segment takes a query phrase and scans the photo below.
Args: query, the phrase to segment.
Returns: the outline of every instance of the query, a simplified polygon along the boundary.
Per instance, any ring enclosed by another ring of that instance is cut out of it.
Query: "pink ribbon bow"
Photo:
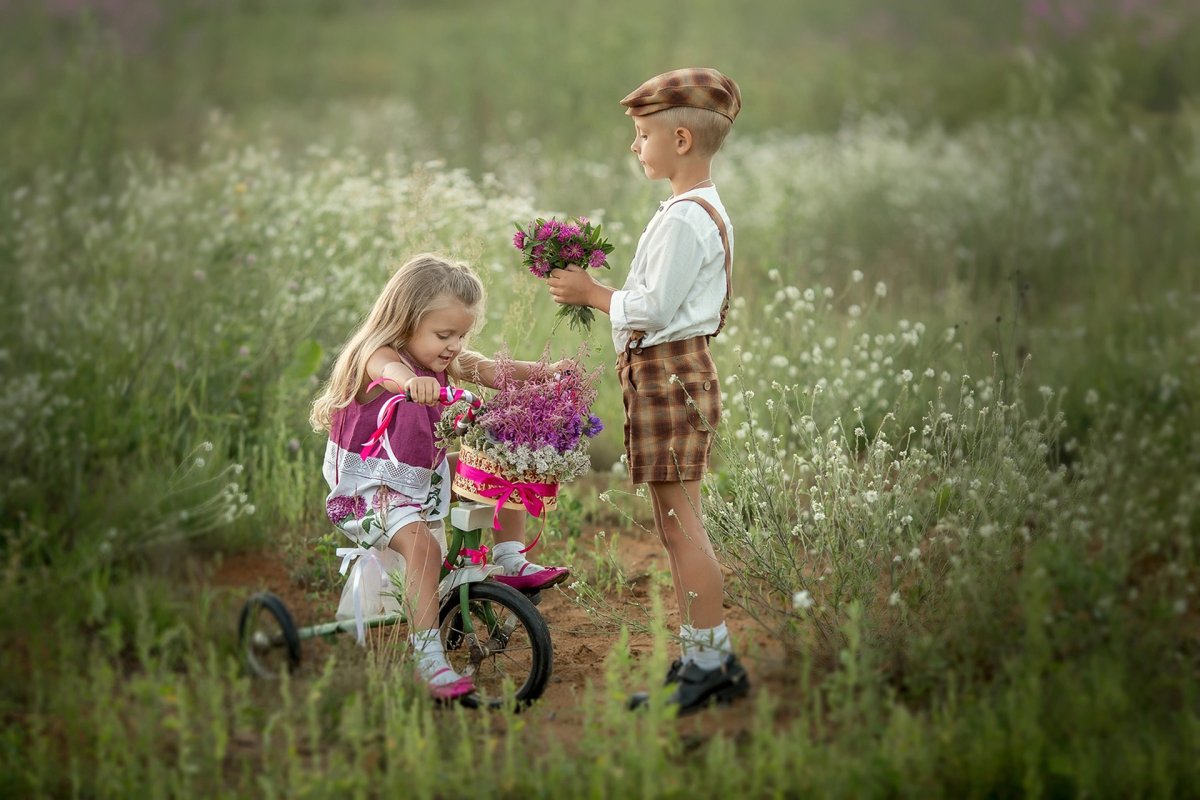
[[[493,528],[500,531],[499,511],[513,494],[517,495],[529,514],[535,517],[542,516],[545,506],[543,499],[557,496],[558,484],[512,482],[504,478],[474,467],[460,460],[457,465],[457,472],[465,478],[485,486],[479,493],[481,496],[496,500],[493,518]]]
[[[485,544],[478,549],[464,548],[460,550],[460,555],[464,556],[469,558],[472,564],[476,565],[485,564],[487,561],[487,556],[489,549]]]

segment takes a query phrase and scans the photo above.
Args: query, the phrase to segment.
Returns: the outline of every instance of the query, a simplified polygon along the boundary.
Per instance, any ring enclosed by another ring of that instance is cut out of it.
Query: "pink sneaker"
[[[476,689],[473,680],[470,676],[464,676],[452,682],[439,685],[427,684],[432,698],[439,701],[450,701],[462,698],[473,693]],[[444,668],[433,674],[433,678],[449,670],[449,668]]]
[[[547,567],[535,572],[524,574],[524,569],[531,565],[525,564],[520,574],[509,576],[496,574],[491,577],[496,581],[505,584],[521,592],[530,592],[544,589],[564,581],[570,574],[569,569],[562,567]]]

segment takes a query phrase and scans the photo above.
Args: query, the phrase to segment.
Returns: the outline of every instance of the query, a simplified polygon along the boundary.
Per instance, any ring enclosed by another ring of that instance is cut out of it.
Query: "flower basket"
[[[464,443],[461,448],[455,473],[452,480],[452,488],[459,497],[491,504],[498,504],[500,508],[515,510],[525,510],[534,516],[541,516],[541,512],[556,509],[558,482],[542,480],[534,473],[515,474],[507,471],[496,462]]]
[[[459,456],[451,486],[458,497],[483,502],[500,509],[524,510],[534,517],[545,518],[545,512],[556,507],[559,487],[590,470],[588,443],[604,426],[589,410],[596,397],[595,385],[600,369],[587,372],[574,361],[558,361],[553,367],[545,356],[537,362],[521,362],[521,379],[516,379],[517,363],[505,354],[495,356],[496,392],[482,401],[470,425],[458,426],[459,416],[451,409],[445,412],[435,432],[446,447],[459,446]]]

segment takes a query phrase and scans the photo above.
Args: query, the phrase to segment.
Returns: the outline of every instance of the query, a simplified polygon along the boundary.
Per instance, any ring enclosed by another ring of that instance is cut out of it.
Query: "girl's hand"
[[[581,366],[573,359],[565,358],[555,362],[550,366],[556,375],[566,375],[579,370]]]
[[[410,378],[404,385],[404,393],[408,400],[423,405],[432,406],[440,402],[440,393],[441,385],[436,378],[421,376]]]

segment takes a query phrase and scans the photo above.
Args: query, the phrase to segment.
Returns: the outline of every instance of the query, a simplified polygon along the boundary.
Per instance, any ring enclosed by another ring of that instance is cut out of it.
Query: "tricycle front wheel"
[[[540,613],[526,596],[508,586],[488,580],[469,584],[467,609],[470,624],[464,623],[462,603],[458,592],[452,592],[442,604],[439,617],[441,633],[449,662],[459,674],[471,676],[475,682],[480,702],[493,706],[511,703],[515,696],[506,692],[514,690],[516,700],[523,703],[535,700],[544,692],[552,670],[553,650],[548,626]]]

